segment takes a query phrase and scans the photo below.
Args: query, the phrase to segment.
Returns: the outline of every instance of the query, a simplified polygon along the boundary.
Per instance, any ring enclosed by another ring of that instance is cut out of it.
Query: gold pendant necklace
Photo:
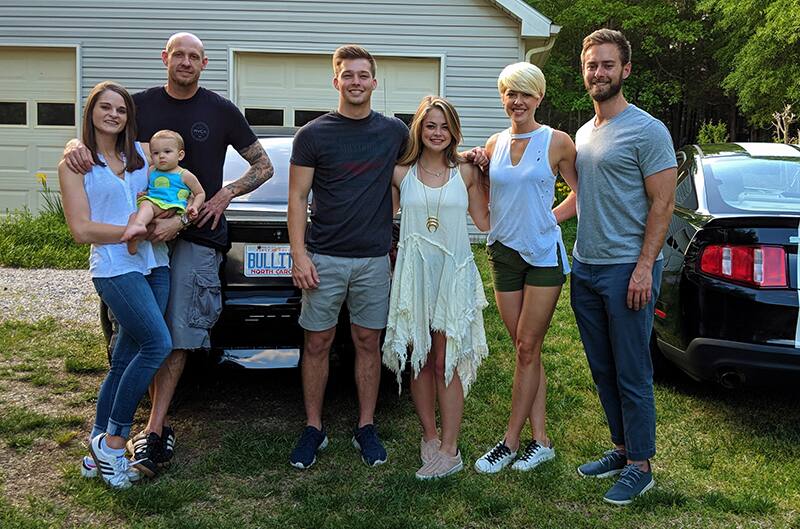
[[[436,232],[440,224],[439,218],[439,214],[443,192],[444,184],[439,187],[439,195],[437,200],[436,211],[436,215],[431,215],[428,201],[427,190],[428,186],[423,183],[425,182],[419,181],[423,186],[423,190],[425,198],[427,219],[426,220],[426,227],[430,233]],[[422,169],[429,173],[437,176],[437,177],[441,175],[428,170],[419,164]]]

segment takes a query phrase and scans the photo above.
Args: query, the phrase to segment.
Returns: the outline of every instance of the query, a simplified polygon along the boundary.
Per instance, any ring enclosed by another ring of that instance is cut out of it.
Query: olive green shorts
[[[534,266],[525,261],[517,251],[504,245],[497,241],[487,247],[487,253],[493,276],[494,290],[501,292],[510,292],[522,290],[525,285],[544,287],[562,286],[566,281],[566,276],[563,272],[563,265],[560,251],[557,251],[558,265],[551,267],[542,267]]]

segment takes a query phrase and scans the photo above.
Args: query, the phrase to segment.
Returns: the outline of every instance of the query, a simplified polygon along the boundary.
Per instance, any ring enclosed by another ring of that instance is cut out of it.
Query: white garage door
[[[242,109],[252,126],[300,126],[321,114],[336,108],[338,101],[338,94],[332,86],[332,68],[330,55],[281,54],[238,52],[236,56],[236,71],[235,94],[237,104]],[[415,58],[377,57],[378,71],[378,87],[372,94],[372,105],[375,110],[384,114],[397,116],[407,121],[413,115],[423,95],[440,94],[440,59]]]
[[[76,64],[75,49],[12,47],[0,47],[0,146],[0,215],[9,210],[26,206],[35,212],[40,208],[39,184],[35,174],[44,173],[50,186],[58,190],[56,168],[66,141],[76,136]]]

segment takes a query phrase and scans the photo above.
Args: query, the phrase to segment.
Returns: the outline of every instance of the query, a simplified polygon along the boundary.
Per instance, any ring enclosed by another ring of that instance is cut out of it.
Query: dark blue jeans
[[[635,263],[611,265],[589,265],[574,259],[571,280],[571,302],[587,358],[610,429],[612,443],[626,446],[627,458],[635,461],[648,459],[655,454],[655,406],[653,390],[653,371],[649,345],[653,322],[654,306],[659,290],[663,262],[658,260],[653,267],[653,286],[651,303],[637,311],[627,308],[627,289]]]
[[[128,437],[137,406],[155,374],[172,349],[172,342],[163,316],[165,311],[169,294],[170,276],[168,267],[158,267],[145,276],[136,271],[109,278],[94,278],[93,282],[98,293],[114,315],[119,324],[119,333],[112,353],[110,370],[100,388],[92,437],[104,432],[110,435]]]

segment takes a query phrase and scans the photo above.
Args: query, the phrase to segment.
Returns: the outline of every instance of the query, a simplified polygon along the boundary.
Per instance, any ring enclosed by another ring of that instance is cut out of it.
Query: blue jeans
[[[172,342],[163,316],[166,308],[169,293],[170,275],[168,267],[154,268],[147,277],[136,271],[109,278],[93,278],[94,285],[101,298],[111,310],[119,324],[119,332],[112,352],[110,369],[99,391],[92,437],[104,432],[110,435],[125,437],[129,436],[136,408],[156,372],[171,352]]]
[[[625,445],[628,459],[636,461],[648,459],[655,454],[655,406],[653,388],[653,370],[649,346],[654,314],[654,306],[659,290],[663,262],[658,260],[653,267],[652,299],[648,305],[637,311],[627,308],[627,289],[635,264],[596,265],[586,264],[574,259],[571,280],[571,303],[592,375],[607,419],[613,444]]]

